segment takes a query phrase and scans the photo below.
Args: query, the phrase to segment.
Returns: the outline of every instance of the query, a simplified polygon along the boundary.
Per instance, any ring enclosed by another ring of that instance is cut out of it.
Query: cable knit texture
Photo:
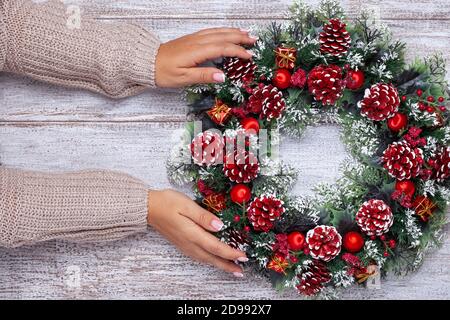
[[[35,79],[66,86],[86,89],[115,98],[120,98],[140,93],[147,88],[155,86],[155,62],[160,43],[156,36],[139,26],[131,24],[116,24],[102,23],[81,15],[79,28],[72,18],[77,15],[66,7],[62,1],[54,0],[43,2],[35,2],[28,0],[0,0],[0,71],[3,71],[27,75]]]
[[[58,239],[87,242],[94,241],[107,241],[116,240],[147,229],[147,188],[142,182],[128,175],[109,171],[86,171],[74,173],[56,174],[49,174],[4,168],[0,167],[0,246],[11,247],[32,244],[37,242]]]

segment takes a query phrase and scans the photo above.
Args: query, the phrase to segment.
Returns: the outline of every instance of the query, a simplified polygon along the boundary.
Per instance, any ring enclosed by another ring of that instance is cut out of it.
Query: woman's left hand
[[[156,86],[164,88],[176,88],[188,86],[193,84],[208,83],[220,83],[225,81],[225,74],[221,70],[211,67],[198,67],[204,62],[222,57],[236,57],[244,59],[251,59],[252,55],[251,51],[245,49],[242,45],[254,45],[257,39],[249,35],[248,31],[232,28],[216,28],[214,29],[208,29],[170,41],[161,45],[156,60]]]

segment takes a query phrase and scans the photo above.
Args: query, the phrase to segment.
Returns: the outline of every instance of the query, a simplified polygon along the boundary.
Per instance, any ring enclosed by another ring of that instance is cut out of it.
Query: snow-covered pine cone
[[[441,148],[435,157],[432,158],[429,162],[432,168],[432,172],[431,179],[437,180],[439,182],[443,182],[450,177],[450,146],[446,146]]]
[[[246,249],[244,248],[251,243],[248,235],[245,231],[242,231],[234,229],[226,230],[223,236],[224,241],[233,248],[240,250]]]
[[[323,30],[320,34],[319,38],[320,44],[320,50],[323,54],[327,55],[331,55],[337,57],[341,57],[347,53],[349,48],[351,44],[351,37],[349,33],[346,29],[346,24],[342,22],[338,19],[331,19],[328,24],[324,25]]]
[[[309,92],[313,95],[315,100],[320,102],[324,105],[334,105],[338,99],[342,96],[343,91],[345,87],[345,83],[343,77],[342,69],[338,66],[334,65],[320,65],[313,68],[310,72],[307,80]]]
[[[358,106],[361,110],[361,114],[374,121],[381,121],[391,117],[397,112],[400,104],[400,100],[397,89],[391,84],[378,83],[371,86],[372,88],[366,89],[364,99],[358,102]]]
[[[297,275],[299,282],[297,286],[298,291],[302,294],[308,296],[316,295],[323,289],[325,284],[331,281],[331,275],[326,265],[322,261],[316,260],[308,260],[304,262],[302,268],[302,272]]]
[[[220,133],[216,132],[209,131],[205,131],[198,134],[193,140],[190,147],[192,156],[194,163],[200,166],[206,165],[208,166],[223,163],[224,145],[225,147],[223,138]]]
[[[253,80],[254,76],[254,72],[257,70],[257,65],[251,60],[246,60],[239,58],[234,57],[232,58],[225,58],[224,62],[223,69],[228,79],[233,82],[245,83]]]
[[[419,148],[412,147],[405,141],[398,142],[394,142],[383,152],[382,161],[385,168],[391,176],[401,181],[417,177],[420,173],[423,162],[423,151]]]
[[[310,255],[315,259],[323,260],[323,261],[327,262],[333,259],[340,253],[342,244],[342,237],[338,232],[335,227],[331,226],[322,225],[316,227],[313,229],[308,231],[306,238],[306,242],[310,251]]]
[[[255,179],[258,176],[260,168],[257,158],[254,154],[248,151],[244,151],[240,153],[235,152],[234,157],[234,161],[230,161],[229,157],[225,158],[225,163],[223,167],[223,171],[226,176],[233,182],[238,183],[248,183]]]
[[[268,119],[268,120],[280,118],[282,114],[286,107],[286,102],[281,91],[273,85],[261,85],[254,90],[249,98],[247,105],[247,110],[252,113],[259,114],[261,119]]]
[[[394,217],[391,209],[384,201],[375,199],[368,200],[370,201],[365,202],[356,214],[355,219],[362,232],[369,236],[380,236],[388,232],[391,226],[393,225]]]
[[[273,196],[268,195],[266,196],[264,195],[254,199],[250,205],[247,211],[247,216],[255,231],[268,232],[273,229],[274,223],[285,211],[284,205],[283,201],[278,199]]]

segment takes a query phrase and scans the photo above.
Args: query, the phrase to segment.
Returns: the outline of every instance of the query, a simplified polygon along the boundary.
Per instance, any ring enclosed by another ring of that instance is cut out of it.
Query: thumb
[[[188,69],[186,76],[186,83],[183,84],[186,86],[188,85],[199,84],[221,83],[225,82],[225,76],[224,72],[216,68],[204,67],[198,67],[196,68],[192,68]]]
[[[199,206],[195,202],[191,202],[191,204],[184,210],[180,214],[190,219],[200,226],[207,230],[214,232],[217,232],[222,230],[224,226],[223,222],[215,215]]]

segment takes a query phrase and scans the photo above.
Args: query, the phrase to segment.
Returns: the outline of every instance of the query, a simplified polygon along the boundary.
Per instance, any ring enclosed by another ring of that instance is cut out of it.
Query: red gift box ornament
[[[218,125],[223,125],[228,121],[231,116],[231,111],[233,110],[220,100],[216,98],[215,106],[207,112],[208,116],[210,117],[212,121]]]
[[[278,68],[290,69],[294,69],[297,57],[297,52],[295,48],[289,48],[279,47],[275,50],[276,56],[276,64]]]

